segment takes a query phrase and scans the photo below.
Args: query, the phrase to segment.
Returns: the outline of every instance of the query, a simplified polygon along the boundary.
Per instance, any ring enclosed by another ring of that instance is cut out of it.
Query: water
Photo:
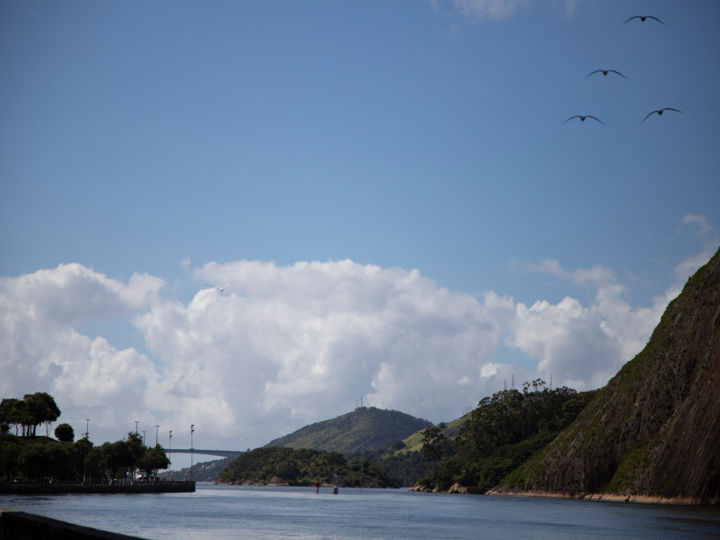
[[[720,509],[715,508],[530,498],[514,498],[415,493],[406,490],[352,489],[341,488],[338,495],[333,495],[331,489],[324,487],[319,495],[311,488],[218,486],[200,483],[195,494],[12,496],[0,496],[0,508],[20,510],[97,528],[153,539],[210,539],[215,540],[253,538],[358,538],[362,539],[397,538],[499,538],[550,538],[554,539],[607,538],[695,539],[720,537]]]

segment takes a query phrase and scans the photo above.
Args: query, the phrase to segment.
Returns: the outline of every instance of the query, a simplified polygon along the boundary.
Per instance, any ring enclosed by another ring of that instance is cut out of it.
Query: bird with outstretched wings
[[[577,118],[582,122],[583,122],[588,118],[590,118],[602,124],[604,124],[604,122],[598,118],[592,115],[574,115],[570,117],[563,123],[566,123],[573,119]]]
[[[647,15],[641,16],[642,15],[637,15],[635,16],[629,17],[625,22],[624,20],[624,24],[630,22],[631,20],[638,19],[642,22],[644,22],[648,19],[650,19],[658,22],[662,24],[666,24],[663,21],[656,17],[651,15]]]
[[[670,107],[666,107],[661,109],[651,111],[651,112],[646,115],[641,122],[643,122],[649,117],[654,114],[657,114],[658,116],[662,116],[663,112],[666,111],[672,111],[681,113],[683,112],[675,108]]]
[[[625,75],[618,71],[614,69],[597,69],[587,74],[586,78],[591,76],[597,73],[602,73],[604,77],[605,76],[607,76],[609,72],[610,73],[614,73],[624,78],[628,78]]]

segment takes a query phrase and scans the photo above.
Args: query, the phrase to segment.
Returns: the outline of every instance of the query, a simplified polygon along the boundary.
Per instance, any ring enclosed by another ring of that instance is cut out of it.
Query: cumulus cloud
[[[85,322],[124,317],[148,306],[157,299],[165,281],[145,274],[135,274],[125,284],[78,264],[63,264],[54,269],[43,270],[13,278],[0,278],[0,373],[0,395],[13,397],[37,391],[48,391],[64,404],[89,408],[106,421],[115,421],[118,408],[129,411],[134,404],[143,402],[143,390],[153,375],[152,363],[135,349],[118,350],[101,337],[92,339],[77,332],[73,327]]]
[[[709,250],[676,266],[677,281],[647,306],[631,306],[624,298],[626,290],[608,267],[568,270],[552,259],[518,265],[526,271],[548,273],[595,290],[593,299],[586,304],[569,296],[556,303],[540,299],[528,305],[489,290],[478,298],[444,289],[415,270],[358,264],[352,261],[300,262],[287,266],[258,261],[210,263],[192,271],[200,288],[188,303],[164,295],[164,279],[136,274],[123,283],[76,263],[0,280],[0,396],[16,396],[35,391],[49,391],[75,422],[91,416],[94,430],[105,428],[102,440],[117,439],[139,420],[145,427],[160,424],[178,434],[192,422],[205,444],[228,448],[257,446],[308,423],[337,416],[353,408],[358,401],[439,421],[455,418],[515,377],[516,383],[552,374],[554,383],[581,388],[601,387],[619,368],[643,347],[663,310],[690,274],[713,254]],[[106,337],[90,338],[77,329],[89,320],[129,320],[143,339],[143,351],[110,343]]]
[[[530,306],[520,303],[515,304],[513,317],[503,316],[508,329],[507,344],[520,349],[538,362],[538,373],[552,373],[556,382],[580,389],[599,388],[628,361],[643,348],[669,302],[679,294],[686,280],[711,257],[714,249],[708,247],[699,254],[688,258],[675,267],[676,280],[662,293],[653,298],[651,305],[634,307],[622,298],[627,288],[618,282],[610,269],[598,266],[588,269],[566,270],[555,260],[546,259],[538,263],[516,263],[517,267],[529,271],[549,273],[578,284],[589,284],[595,288],[595,296],[590,305],[584,306],[573,297],[566,297],[555,305],[541,299]]]
[[[501,19],[508,17],[515,13],[517,9],[529,5],[530,0],[431,0],[433,7],[439,12],[444,13],[453,14],[468,18],[478,18]]]
[[[162,360],[161,394],[178,408],[189,402],[218,430],[261,419],[276,435],[291,427],[349,410],[362,395],[364,402],[436,419],[451,418],[462,404],[476,404],[482,393],[497,387],[495,379],[489,387],[484,383],[502,370],[485,368],[499,342],[499,327],[475,298],[443,289],[417,272],[344,262],[301,262],[284,268],[267,262],[242,261],[225,264],[210,263],[194,272],[198,282],[225,284],[222,295],[215,288],[201,290],[187,306],[174,300],[159,304],[135,320],[153,353]],[[217,415],[217,403],[222,403],[227,414]]]

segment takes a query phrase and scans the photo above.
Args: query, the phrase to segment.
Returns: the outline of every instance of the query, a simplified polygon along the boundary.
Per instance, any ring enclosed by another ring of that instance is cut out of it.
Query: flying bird
[[[643,122],[649,117],[653,114],[657,113],[659,115],[657,116],[662,116],[663,112],[668,110],[677,112],[681,113],[683,112],[679,110],[671,107],[667,107],[660,109],[651,111],[651,112],[646,115],[641,122]]]
[[[605,123],[596,117],[591,115],[575,115],[570,117],[563,123],[566,123],[571,120],[575,118],[579,118],[581,122],[584,122],[587,118],[591,118],[601,123],[601,125]]]
[[[641,23],[646,21],[646,19],[651,19],[656,21],[662,24],[666,24],[663,21],[656,17],[651,15],[639,16],[641,15],[637,15],[629,18],[624,22],[624,24],[634,19],[640,19]]]
[[[625,75],[618,71],[613,69],[598,69],[591,72],[587,75],[586,74],[586,78],[596,73],[602,73],[604,77],[605,76],[607,76],[609,72],[610,73],[614,73],[624,78],[628,78]]]

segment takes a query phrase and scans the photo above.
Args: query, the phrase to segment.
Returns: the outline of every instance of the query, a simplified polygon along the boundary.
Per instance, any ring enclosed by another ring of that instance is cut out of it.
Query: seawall
[[[110,540],[133,539],[138,539],[138,537],[109,532],[73,524],[45,517],[27,513],[0,509],[0,540],[89,540],[98,539]]]
[[[0,494],[27,495],[70,494],[77,494],[152,493],[182,493],[195,492],[196,486],[194,481],[160,481],[160,482],[125,484],[108,485],[100,484],[85,485],[79,484],[0,484]]]

